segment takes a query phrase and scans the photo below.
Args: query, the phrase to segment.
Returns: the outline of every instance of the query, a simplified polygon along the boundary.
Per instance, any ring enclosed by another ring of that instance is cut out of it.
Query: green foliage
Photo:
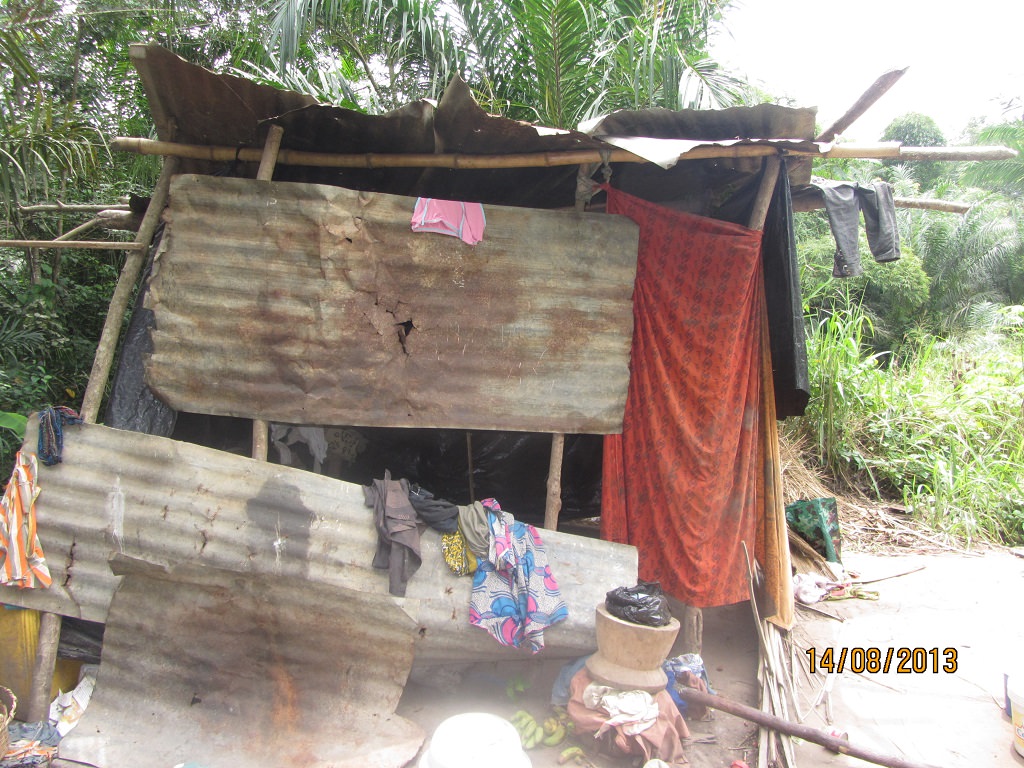
[[[894,119],[886,128],[882,136],[882,141],[896,141],[905,146],[916,147],[945,146],[946,142],[944,135],[932,118],[919,113],[908,113]],[[912,170],[922,189],[931,189],[946,171],[944,164],[937,162],[918,162],[913,164]],[[888,160],[884,165],[891,166],[896,164]]]
[[[486,110],[562,128],[575,127],[582,119],[618,108],[724,106],[738,103],[743,85],[707,57],[707,30],[724,5],[723,0],[670,0],[658,4],[635,0],[457,0],[443,5],[436,0],[273,0],[270,43],[281,73],[299,59],[305,47],[319,57],[351,65],[353,91],[360,92],[359,102],[371,112],[394,108],[417,97],[437,96],[455,73],[463,75]]]
[[[983,129],[978,136],[977,143],[983,145],[1001,145],[1016,150],[1017,155],[1011,159],[981,163],[973,163],[965,165],[962,176],[963,182],[970,185],[981,187],[999,192],[1019,202],[1024,200],[1024,120]]]
[[[818,463],[846,486],[868,491],[877,498],[896,497],[935,528],[967,541],[983,538],[1013,544],[1024,543],[1024,338],[1014,327],[955,343],[926,338],[899,362],[882,368],[880,357],[863,348],[866,318],[853,301],[818,323],[808,343],[813,395],[805,416],[786,424],[784,429],[811,439]]]

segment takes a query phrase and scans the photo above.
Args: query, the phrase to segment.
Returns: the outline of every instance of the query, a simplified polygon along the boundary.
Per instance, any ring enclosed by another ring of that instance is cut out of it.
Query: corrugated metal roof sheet
[[[238,768],[272,766],[399,768],[414,757],[426,734],[416,725],[394,714],[412,662],[417,622],[405,612],[402,600],[279,575],[249,573],[242,579],[237,572],[191,565],[166,569],[120,556],[111,564],[125,577],[112,602],[105,630],[99,683],[82,720],[60,746],[60,756],[106,768],[166,768],[184,763],[212,768]]]
[[[423,100],[385,115],[373,116],[314,102],[308,97],[218,74],[185,62],[160,46],[133,46],[133,59],[146,89],[160,139],[191,144],[234,146],[262,146],[271,121],[285,128],[282,148],[332,153],[434,153],[501,154],[610,148],[609,144],[579,131],[541,134],[529,124],[489,115],[476,103],[468,86],[456,77],[435,107]],[[575,200],[577,173],[576,166],[485,170],[427,169],[325,169],[278,166],[274,179],[320,183],[397,194],[540,208],[572,207]],[[760,105],[750,108],[669,111],[661,109],[617,112],[604,118],[601,130],[607,135],[686,139],[760,139],[813,140],[816,110]],[[761,160],[688,160],[667,171],[652,164],[611,164],[614,186],[649,200],[674,202],[692,212],[744,223],[742,215],[720,206],[721,200],[756,180]],[[231,168],[207,162],[183,161],[182,171],[255,177],[256,165]],[[809,182],[810,163],[798,160],[788,168],[794,188]]]
[[[161,399],[177,410],[264,419],[289,423],[607,433],[620,432],[627,387],[638,229],[630,219],[618,216],[487,206],[484,240],[471,247],[456,237],[410,231],[414,199],[324,186],[185,175],[174,179],[161,254],[156,259],[147,305],[154,310],[153,352],[147,363],[147,383]]]
[[[66,427],[63,464],[40,468],[37,514],[40,538],[54,582],[50,590],[34,590],[0,587],[0,602],[105,622],[117,581],[107,562],[113,554],[123,554],[153,563],[202,565],[252,576],[279,577],[382,596],[388,595],[388,575],[370,566],[377,545],[371,510],[365,506],[361,486],[298,470],[172,440],[93,425]],[[524,654],[498,645],[487,633],[468,624],[469,579],[453,576],[442,561],[439,534],[428,529],[420,540],[424,564],[409,583],[405,608],[424,630],[416,633],[416,665],[522,658]],[[571,612],[569,620],[547,630],[545,655],[571,657],[593,651],[595,644],[593,609],[613,587],[636,582],[638,557],[634,547],[542,530],[552,567]],[[33,418],[24,448],[30,451],[35,439]]]

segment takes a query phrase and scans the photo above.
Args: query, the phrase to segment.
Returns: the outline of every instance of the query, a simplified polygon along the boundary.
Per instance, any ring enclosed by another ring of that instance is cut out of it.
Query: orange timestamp
[[[856,673],[887,673],[891,671],[904,674],[919,673],[956,673],[958,666],[958,654],[955,648],[902,647],[898,648],[862,647],[827,648],[819,653],[815,647],[806,650],[809,660],[809,672],[814,675],[819,669],[825,672],[842,674],[846,670]]]

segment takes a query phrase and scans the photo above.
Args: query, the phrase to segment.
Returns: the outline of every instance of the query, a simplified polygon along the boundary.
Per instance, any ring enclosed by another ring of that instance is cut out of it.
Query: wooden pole
[[[895,756],[887,755],[854,745],[847,741],[807,725],[795,723],[723,697],[690,688],[682,687],[677,691],[682,699],[699,704],[745,719],[762,727],[821,745],[835,752],[847,755],[890,768],[934,768],[925,764]]]
[[[952,201],[924,198],[912,198],[894,197],[894,205],[898,208],[928,210],[961,214],[965,214],[972,208],[971,204]],[[793,204],[793,212],[806,212],[824,208],[824,200],[820,194],[811,194],[809,189],[801,192],[798,197],[794,197]]]
[[[861,116],[905,74],[907,68],[895,70],[890,70],[879,77],[844,114],[818,136],[816,140],[822,142],[831,142]]]
[[[130,251],[123,268],[109,306],[83,400],[82,417],[86,423],[96,423],[103,394],[110,372],[120,333],[124,315],[145,260],[145,251],[150,245],[167,199],[171,178],[177,167],[177,159],[172,157],[165,162],[143,221],[133,243],[125,243],[118,246]]]
[[[85,241],[61,240],[0,240],[0,247],[47,248],[94,250],[121,250],[131,252],[145,251],[148,245],[137,242]]]
[[[547,493],[545,509],[544,528],[551,530],[557,530],[558,520],[561,504],[561,478],[565,436],[563,433],[553,433],[552,437],[548,479],[547,484]]]
[[[28,700],[23,717],[26,723],[35,723],[47,720],[48,716],[53,679],[62,622],[62,615],[44,612],[41,614],[38,641],[32,675],[32,683]]]
[[[109,209],[123,210],[125,211],[130,210],[130,206],[126,204],[66,204],[59,202],[53,203],[48,203],[23,206],[18,207],[19,212],[24,213],[51,212],[97,212]]]
[[[578,150],[500,155],[422,154],[337,154],[281,149],[277,162],[284,165],[364,169],[430,167],[437,168],[476,169],[546,167],[608,162],[645,163],[650,161],[625,150],[614,148],[610,150]],[[678,160],[722,159],[776,156],[781,152],[793,156],[917,160],[952,160],[959,161],[1012,159],[1018,153],[1006,147],[902,147],[897,143],[870,145],[845,144],[807,149],[791,148],[785,141],[766,144],[746,144],[698,147],[680,156]],[[224,146],[190,145],[119,136],[110,142],[114,150],[146,154],[173,156],[213,162],[259,161],[263,153],[259,148],[239,148]]]
[[[258,181],[271,181],[280,150],[284,129],[277,125],[272,125],[269,130],[260,161],[260,165],[256,177]],[[262,419],[254,419],[252,426],[252,458],[262,461],[266,461],[268,457],[269,443],[269,423]]]

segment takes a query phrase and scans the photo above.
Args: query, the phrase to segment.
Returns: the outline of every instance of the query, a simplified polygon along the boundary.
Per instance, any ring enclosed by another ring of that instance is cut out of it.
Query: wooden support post
[[[148,248],[160,219],[168,194],[171,178],[177,168],[178,162],[176,158],[166,158],[163,168],[141,226],[133,242],[134,250],[129,252],[110,303],[83,400],[82,417],[86,423],[96,423],[102,398],[111,369],[120,334],[124,316],[146,257],[145,253]]]
[[[551,452],[548,478],[547,483],[547,494],[545,510],[544,528],[551,530],[557,530],[558,520],[561,504],[561,477],[565,435],[561,433],[554,433],[552,437]]]
[[[32,682],[29,698],[23,716],[25,722],[34,723],[47,720],[49,711],[50,699],[62,621],[62,615],[43,612],[41,615],[38,642],[32,675]]]
[[[271,181],[280,150],[284,129],[277,125],[272,125],[268,133],[256,178],[260,181]],[[265,419],[253,419],[252,432],[252,458],[263,461],[267,461],[269,448],[269,424]]]

